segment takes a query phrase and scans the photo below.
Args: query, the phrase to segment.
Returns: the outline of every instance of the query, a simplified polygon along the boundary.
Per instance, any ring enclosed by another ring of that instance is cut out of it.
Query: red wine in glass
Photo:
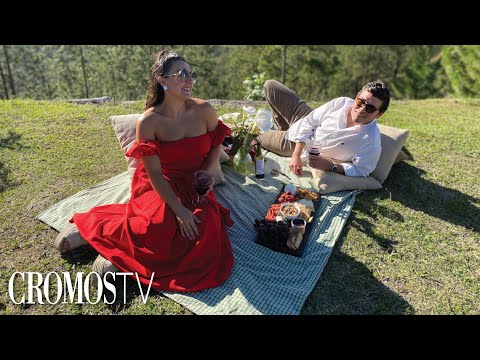
[[[212,175],[208,171],[204,170],[199,170],[194,173],[193,185],[197,194],[197,199],[191,201],[193,205],[198,206],[207,205],[208,201],[205,196],[208,190],[212,187],[214,183],[214,179]]]
[[[320,148],[317,146],[311,146],[308,152],[310,157],[313,156],[319,156],[320,154]],[[308,161],[309,166],[312,166],[310,158],[309,159],[309,163]]]
[[[315,146],[311,146],[313,147],[310,147],[309,152],[310,155],[319,155],[320,153],[319,147]]]

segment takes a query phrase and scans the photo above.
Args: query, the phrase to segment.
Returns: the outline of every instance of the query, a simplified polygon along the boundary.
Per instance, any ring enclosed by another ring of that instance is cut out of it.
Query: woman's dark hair
[[[157,77],[168,73],[172,66],[174,62],[179,61],[186,61],[184,58],[176,53],[174,53],[169,50],[164,50],[156,55],[156,59],[151,69],[150,73],[150,77],[146,102],[145,106],[145,110],[149,108],[158,104],[162,103],[164,98],[164,91],[162,85],[158,82]]]
[[[382,104],[379,110],[383,113],[384,112],[388,109],[389,104],[390,100],[390,93],[389,89],[385,86],[385,84],[379,81],[372,81],[363,86],[363,87],[359,93],[359,94],[364,91],[368,91],[368,92],[372,93],[372,95],[382,101]]]

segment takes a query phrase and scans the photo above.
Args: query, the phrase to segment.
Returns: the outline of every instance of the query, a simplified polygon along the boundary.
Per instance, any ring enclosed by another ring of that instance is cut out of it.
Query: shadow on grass
[[[379,215],[400,223],[404,220],[402,215],[394,210],[385,207],[378,204],[378,199],[390,199],[412,209],[420,211],[443,220],[477,232],[480,232],[480,224],[478,220],[480,216],[480,210],[473,204],[480,204],[480,199],[462,193],[456,190],[446,188],[424,179],[422,176],[425,172],[409,164],[402,162],[393,168],[382,190],[376,191],[367,191],[358,196],[352,214],[360,212],[368,216],[368,220],[352,216],[352,220],[349,225],[366,234],[380,245],[385,250],[391,253],[397,242],[382,236],[375,230],[375,221]]]
[[[357,228],[378,244],[386,251],[390,253],[394,250],[397,241],[384,237],[375,230],[375,221],[380,215],[399,222],[404,221],[403,216],[398,212],[378,204],[378,199],[390,199],[401,203],[405,206],[425,213],[451,223],[477,232],[480,231],[480,212],[475,205],[480,203],[479,199],[455,190],[443,187],[423,178],[423,171],[407,163],[403,162],[393,167],[383,189],[378,191],[366,191],[359,195],[341,237],[335,246],[331,256],[321,276],[321,280],[309,296],[302,310],[302,314],[413,314],[414,310],[410,304],[376,279],[367,267],[339,250],[350,229]],[[367,221],[354,213],[361,213],[366,215]]]
[[[413,307],[399,295],[377,280],[366,266],[340,251],[344,239],[348,232],[348,222],[343,234],[337,243],[327,264],[321,276],[321,280],[308,297],[302,309],[301,315],[402,315],[414,313]]]
[[[21,135],[13,132],[9,129],[8,134],[0,138],[0,150],[4,149],[15,150],[20,150],[25,147],[20,143]],[[11,170],[2,162],[0,160],[0,193],[4,191],[9,188],[16,187],[19,183],[13,181],[10,177]]]
[[[115,295],[109,290],[104,290],[105,301],[105,305],[112,313],[117,314],[130,307],[135,299],[139,297],[147,298],[148,287],[142,285],[141,290],[137,282],[137,281],[123,275],[121,276],[116,276],[115,280],[109,277],[108,282],[114,285],[115,289]],[[61,256],[69,262],[82,265],[94,264],[93,263],[98,254],[92,247],[87,245],[73,250]],[[165,297],[153,288],[148,294],[149,297],[156,296]],[[87,270],[86,274],[90,272],[92,270]]]
[[[424,171],[404,162],[403,162],[392,168],[392,172],[384,185],[385,189],[379,193],[382,198],[387,198],[391,197],[391,201],[396,201],[401,203],[405,206],[415,210],[421,211],[432,216],[453,224],[478,232],[480,231],[480,211],[475,204],[480,205],[480,198],[476,198],[458,191],[441,186],[423,178]],[[374,199],[371,198],[366,201],[371,204]]]
[[[358,196],[350,216],[346,223],[342,234],[335,245],[330,258],[322,274],[321,279],[307,299],[301,313],[307,315],[397,315],[414,314],[414,309],[407,301],[375,278],[371,270],[364,264],[345,254],[340,250],[345,239],[351,229],[357,229],[379,244],[382,249],[391,253],[398,242],[380,235],[375,230],[375,221],[379,214],[399,221],[403,221],[402,215],[395,211],[376,205],[373,200],[379,196],[379,191],[367,191]],[[366,213],[371,221],[365,220],[354,214],[357,213]],[[366,197],[372,200],[365,200]]]

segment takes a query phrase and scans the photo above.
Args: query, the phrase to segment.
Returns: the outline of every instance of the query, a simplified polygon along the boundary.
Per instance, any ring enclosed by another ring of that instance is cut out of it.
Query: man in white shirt
[[[264,86],[265,97],[271,108],[274,122],[278,130],[270,130],[261,135],[259,139],[263,147],[282,156],[291,156],[289,167],[293,173],[301,175],[303,167],[303,160],[309,160],[309,166],[313,168],[332,171],[350,176],[368,176],[375,168],[381,153],[381,142],[380,133],[376,120],[383,115],[389,106],[390,98],[390,92],[381,81],[374,81],[367,84],[358,92],[354,99],[343,97],[336,98],[313,110],[291,90],[276,80],[268,80]]]

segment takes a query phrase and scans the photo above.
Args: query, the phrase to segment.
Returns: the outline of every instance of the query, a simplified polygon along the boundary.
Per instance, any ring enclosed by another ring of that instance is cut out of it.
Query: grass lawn
[[[480,314],[480,306],[480,169],[480,100],[450,99],[431,99],[412,101],[392,101],[389,111],[380,119],[379,123],[411,130],[403,148],[412,158],[393,167],[381,190],[364,192],[358,196],[351,215],[316,286],[306,301],[301,314]],[[125,171],[126,163],[108,118],[112,115],[142,112],[142,103],[97,105],[78,105],[69,103],[25,100],[7,100],[0,103],[0,314],[192,314],[186,308],[161,295],[150,295],[145,304],[134,282],[127,282],[126,294],[118,294],[114,304],[50,304],[14,305],[8,294],[9,279],[15,271],[47,273],[78,272],[89,273],[96,255],[88,247],[61,258],[52,245],[57,232],[34,218],[39,213],[59,201],[87,187]],[[218,115],[241,109],[216,106]]]

